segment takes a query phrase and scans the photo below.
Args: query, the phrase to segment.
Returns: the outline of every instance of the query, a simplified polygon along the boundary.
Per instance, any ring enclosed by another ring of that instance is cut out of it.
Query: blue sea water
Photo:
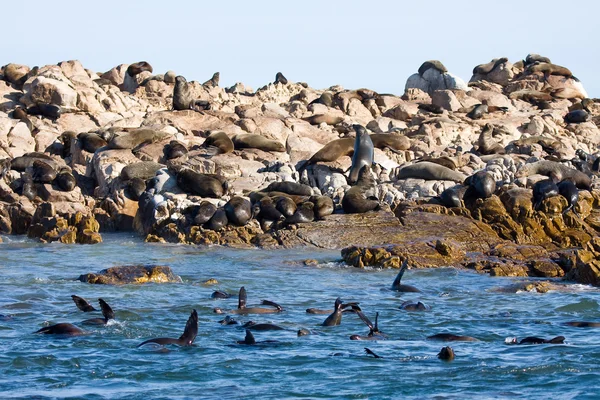
[[[515,278],[496,278],[451,268],[407,271],[402,282],[421,288],[422,293],[399,293],[389,290],[397,270],[358,270],[340,262],[340,252],[309,249],[271,251],[144,243],[132,235],[104,234],[104,243],[91,246],[34,243],[22,237],[6,236],[0,246],[0,314],[10,317],[0,318],[0,398],[42,399],[65,398],[75,399],[302,398],[387,399],[408,398],[463,399],[467,398],[534,399],[600,399],[600,329],[563,326],[566,321],[600,321],[599,289],[574,283],[546,293],[504,293],[497,290],[519,281]],[[222,326],[217,322],[224,317],[213,313],[213,307],[237,308],[237,298],[214,300],[209,297],[216,288],[235,294],[242,285],[247,289],[249,306],[268,298],[282,305],[285,310],[277,314],[235,316],[240,321],[272,322],[286,328],[281,331],[254,332],[257,341],[274,340],[278,341],[249,347],[235,343],[244,338],[244,330],[238,326]],[[110,286],[84,284],[75,279],[81,274],[113,266],[139,263],[169,265],[184,283]],[[96,305],[99,297],[109,302],[117,317],[106,326],[91,327],[80,325],[88,334],[67,338],[32,333],[50,323],[67,322],[75,324],[98,315],[80,312],[70,298],[75,293]],[[380,329],[390,337],[384,341],[350,341],[350,334],[367,335],[368,329],[355,314],[344,314],[341,326],[320,327],[326,315],[306,314],[306,308],[331,309],[338,295],[346,302],[357,301],[372,321],[378,311]],[[199,313],[199,331],[194,346],[158,348],[151,346],[135,347],[151,337],[179,337],[193,308]],[[564,345],[507,345],[504,338],[534,336],[549,338],[560,335],[567,337]],[[427,335],[448,332],[479,338],[479,342],[442,342],[426,340]],[[406,300],[422,301],[432,308],[426,312],[408,312],[398,308]],[[455,361],[443,362],[435,356],[448,343],[456,353]],[[384,357],[378,359],[365,355],[364,346]],[[312,335],[296,337],[299,328],[311,329]],[[202,283],[212,277],[220,283],[210,286]],[[318,265],[304,265],[305,259],[317,259]]]

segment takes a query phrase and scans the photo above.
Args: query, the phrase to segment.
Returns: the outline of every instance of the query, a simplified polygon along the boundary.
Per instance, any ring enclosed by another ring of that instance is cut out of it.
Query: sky
[[[600,64],[599,26],[600,3],[593,0],[567,2],[554,0],[452,1],[351,0],[253,1],[246,0],[132,1],[28,0],[25,4],[13,1],[2,4],[4,37],[0,44],[0,66],[11,62],[33,66],[40,66],[75,59],[93,71],[104,72],[119,64],[146,60],[153,66],[155,74],[172,70],[190,80],[205,82],[215,71],[220,71],[220,86],[227,87],[239,81],[256,89],[272,81],[279,70],[291,81],[307,82],[312,88],[323,89],[339,84],[348,89],[368,88],[381,93],[403,94],[406,80],[425,60],[438,59],[453,73],[468,82],[475,66],[499,57],[508,57],[512,63],[522,59],[529,53],[537,53],[550,58],[552,62],[569,68],[582,82],[590,97],[600,97],[600,80],[593,75],[600,70],[594,63]]]

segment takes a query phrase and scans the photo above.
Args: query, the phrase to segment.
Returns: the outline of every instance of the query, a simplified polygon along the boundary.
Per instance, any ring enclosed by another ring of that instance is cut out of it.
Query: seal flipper
[[[558,336],[554,338],[547,341],[546,342],[546,343],[555,344],[563,344],[565,340],[565,337],[563,336]]]
[[[365,352],[367,355],[371,355],[375,358],[384,358],[378,355],[368,348],[364,348]]]
[[[371,334],[375,331],[375,327],[373,324],[365,314],[360,311],[357,311],[356,314],[358,314],[359,318],[365,323],[370,330],[370,334],[373,335]]]
[[[88,312],[95,311],[97,310],[86,300],[78,296],[74,295],[71,296],[71,297],[75,303],[78,309],[79,309],[84,312]]]
[[[252,345],[256,344],[256,341],[253,335],[250,330],[246,329],[246,334],[244,340],[236,342],[239,344]]]
[[[392,289],[398,289],[401,283],[401,280],[408,266],[408,259],[405,259],[402,264],[400,270],[397,275],[393,283],[392,284]]]
[[[115,319],[115,315],[112,309],[104,300],[100,298],[99,301],[100,306],[104,317],[106,322],[107,322],[111,319]]]
[[[246,308],[247,298],[247,294],[244,286],[242,286],[239,291],[238,300],[238,309],[241,309]]]
[[[194,308],[187,322],[183,333],[180,337],[179,340],[183,346],[191,346],[195,339],[197,335],[198,331],[198,316],[197,312]]]
[[[278,311],[283,311],[283,310],[282,306],[272,301],[268,300],[262,300],[261,303],[263,305],[268,305],[277,308]]]

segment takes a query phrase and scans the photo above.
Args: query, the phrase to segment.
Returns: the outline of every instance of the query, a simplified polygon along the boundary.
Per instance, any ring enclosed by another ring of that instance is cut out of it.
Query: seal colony
[[[123,65],[100,74],[85,69],[77,60],[33,68],[9,63],[0,70],[3,94],[10,99],[0,113],[0,134],[10,139],[0,146],[0,163],[3,171],[0,189],[0,232],[22,234],[45,241],[98,243],[104,230],[135,230],[149,241],[203,244],[224,244],[266,247],[315,245],[339,248],[355,244],[389,245],[394,236],[370,221],[395,219],[396,224],[410,212],[441,214],[457,220],[465,218],[487,225],[499,238],[519,244],[542,246],[547,252],[560,248],[582,248],[598,236],[600,225],[594,219],[600,206],[598,186],[600,104],[588,96],[575,71],[552,63],[549,57],[531,54],[513,62],[504,57],[481,61],[468,84],[451,74],[440,59],[415,64],[415,74],[408,78],[402,96],[361,88],[348,90],[336,85],[320,91],[276,72],[274,81],[255,91],[241,83],[221,88],[220,72],[200,84],[174,72],[157,73],[147,60]],[[454,265],[468,265],[468,259],[440,244],[432,247]],[[527,275],[561,276],[572,269],[566,266],[540,271],[527,264]],[[351,243],[329,233],[338,224],[354,235]],[[574,272],[571,278],[600,283],[600,275]],[[321,229],[327,240],[315,240],[306,233]]]

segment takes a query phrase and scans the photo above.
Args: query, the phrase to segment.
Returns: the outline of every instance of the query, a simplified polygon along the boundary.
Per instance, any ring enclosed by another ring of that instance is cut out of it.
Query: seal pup
[[[559,194],[566,198],[568,203],[568,207],[563,210],[562,215],[566,214],[568,211],[573,209],[573,213],[577,216],[579,216],[573,208],[577,203],[579,199],[579,191],[576,186],[574,182],[570,179],[566,179],[557,184]]]
[[[545,179],[535,183],[533,187],[533,209],[538,210],[543,200],[559,195],[559,191],[558,187],[553,179]]]
[[[70,295],[73,300],[78,309],[79,309],[84,312],[89,312],[96,311],[96,309],[86,300],[80,297],[75,295]]]
[[[187,322],[183,333],[178,339],[170,338],[155,338],[147,340],[143,342],[137,346],[138,348],[148,343],[154,343],[163,346],[167,344],[175,344],[181,346],[191,346],[196,338],[198,331],[198,314],[194,308]]]
[[[215,154],[227,154],[233,152],[234,148],[234,143],[225,132],[218,131],[212,133],[207,137],[202,145],[202,147],[210,149]]]
[[[237,325],[238,323],[235,319],[228,315],[224,319],[219,321],[220,324],[223,325]]]
[[[430,336],[429,336],[425,339],[430,340],[451,341],[468,341],[470,342],[479,341],[478,339],[468,336],[457,335],[448,333],[440,333],[442,334],[437,334]]]
[[[436,114],[443,114],[444,112],[444,108],[440,106],[433,104],[423,103],[419,103],[418,105],[418,109],[421,110]]]
[[[72,324],[68,323],[59,323],[57,324],[51,325],[40,329],[33,333],[45,334],[66,335],[71,336],[75,336],[84,335],[85,333],[84,331]]]
[[[239,196],[234,196],[227,202],[223,208],[227,216],[228,221],[238,226],[245,226],[252,217],[253,217],[252,206],[249,200]]]
[[[414,286],[409,285],[401,284],[401,280],[408,266],[408,259],[405,259],[402,264],[398,273],[395,279],[392,284],[391,290],[402,292],[422,292]]]
[[[516,337],[509,338],[505,339],[505,344],[564,344],[565,336],[558,336],[551,339],[545,339],[537,337],[526,337],[519,341]]]
[[[346,191],[342,200],[342,207],[345,213],[364,213],[370,211],[377,210],[380,206],[379,199],[375,196],[376,192],[376,188],[375,181],[371,173],[371,165],[364,165],[361,169],[356,184]]]
[[[359,173],[363,166],[370,166],[373,164],[374,156],[374,147],[373,142],[366,129],[361,125],[356,124],[352,126],[356,132],[356,136],[354,144],[354,150],[352,158],[352,165],[350,170],[349,179],[350,184],[354,184],[359,179]]]
[[[437,355],[438,358],[445,361],[451,361],[455,358],[455,354],[453,350],[450,346],[444,346]]]
[[[378,317],[379,313],[377,311],[374,325],[365,314],[360,311],[356,311],[359,317],[367,326],[370,330],[367,336],[355,335],[350,335],[350,340],[387,340],[387,335],[381,332],[378,327]]]
[[[238,298],[238,308],[234,310],[229,310],[225,311],[218,307],[213,309],[214,312],[218,314],[227,313],[246,315],[249,314],[256,314],[277,313],[283,311],[283,308],[278,304],[268,300],[262,300],[261,303],[263,305],[268,305],[274,307],[274,308],[251,307],[247,307],[247,294],[244,286],[242,286],[239,291]]]
[[[343,303],[339,296],[335,301],[334,306],[334,310],[325,320],[321,325],[324,326],[339,326],[342,320],[342,316],[343,312],[356,312],[361,310],[357,303]],[[349,306],[352,310],[346,310]]]
[[[115,315],[112,309],[102,298],[98,299],[102,312],[103,318],[95,318],[89,319],[82,321],[82,324],[101,325],[106,325],[110,319],[114,319]]]
[[[275,79],[274,84],[280,83],[284,85],[288,84],[288,80],[281,72],[277,72]]]

